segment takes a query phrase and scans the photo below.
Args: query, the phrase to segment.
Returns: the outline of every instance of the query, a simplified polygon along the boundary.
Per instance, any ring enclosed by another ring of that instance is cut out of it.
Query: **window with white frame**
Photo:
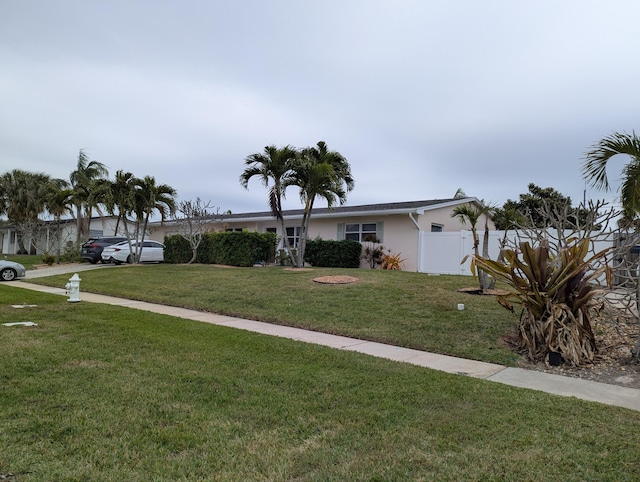
[[[432,223],[431,226],[431,232],[443,232],[443,225],[439,224]]]
[[[344,228],[344,239],[358,241],[358,242],[375,241],[382,242],[381,227],[381,223],[345,223]]]
[[[300,239],[300,227],[286,227],[286,231],[288,240],[291,247],[297,247]]]

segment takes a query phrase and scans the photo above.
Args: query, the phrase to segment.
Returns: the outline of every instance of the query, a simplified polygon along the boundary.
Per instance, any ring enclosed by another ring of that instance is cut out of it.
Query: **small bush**
[[[359,242],[351,240],[344,240],[338,241],[318,239],[307,241],[305,253],[305,261],[309,262],[312,266],[325,267],[358,268],[360,264],[362,246]]]
[[[43,255],[42,258],[43,263],[47,264],[48,266],[52,266],[55,261],[55,257],[53,255],[47,254],[48,255]]]
[[[71,241],[67,241],[63,249],[63,252],[61,256],[61,260],[67,262],[81,262],[81,249],[80,245],[78,245]]]
[[[391,270],[401,270],[403,263],[406,260],[400,258],[400,253],[394,254],[389,254],[383,253],[383,259],[380,265],[382,269]]]
[[[372,269],[376,268],[381,265],[384,260],[384,246],[380,242],[378,238],[372,235],[368,235],[364,240],[366,244],[364,245],[362,253],[362,258]]]

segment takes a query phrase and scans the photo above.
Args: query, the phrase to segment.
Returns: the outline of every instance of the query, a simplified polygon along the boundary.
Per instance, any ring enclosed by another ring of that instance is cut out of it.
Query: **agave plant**
[[[597,351],[595,339],[591,324],[590,308],[599,291],[595,280],[604,275],[610,285],[611,273],[605,262],[599,269],[591,269],[595,260],[605,257],[608,248],[585,260],[589,251],[589,239],[576,240],[571,238],[554,257],[549,249],[549,243],[544,240],[534,249],[526,242],[520,244],[521,260],[514,250],[506,250],[504,263],[480,257],[473,257],[474,268],[479,268],[511,287],[506,294],[497,296],[498,303],[513,312],[515,305],[520,305],[524,310],[520,319],[517,345],[520,352],[532,361],[549,361],[549,354],[559,353],[565,361],[575,366],[592,362]]]

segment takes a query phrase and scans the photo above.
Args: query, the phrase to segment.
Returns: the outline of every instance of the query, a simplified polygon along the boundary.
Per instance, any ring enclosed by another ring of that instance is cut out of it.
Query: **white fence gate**
[[[474,254],[472,231],[464,231],[452,232],[422,232],[420,242],[419,265],[418,271],[424,273],[441,274],[472,275],[470,268],[470,259],[462,260]],[[504,231],[489,231],[489,259],[497,259],[500,248],[500,241],[504,236]],[[598,251],[613,245],[609,233],[601,233],[602,240],[594,240],[594,248]],[[480,243],[479,249],[482,250],[484,232],[479,232]],[[510,230],[508,238],[513,239],[516,233]]]

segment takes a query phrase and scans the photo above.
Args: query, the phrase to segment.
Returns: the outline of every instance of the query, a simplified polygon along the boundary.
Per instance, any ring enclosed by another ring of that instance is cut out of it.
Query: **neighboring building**
[[[421,257],[424,250],[422,233],[459,231],[471,228],[461,224],[459,220],[451,215],[456,206],[470,204],[479,207],[483,206],[477,199],[472,197],[349,206],[342,206],[331,208],[313,208],[308,235],[309,239],[320,238],[327,240],[351,239],[362,242],[366,241],[370,235],[375,235],[382,245],[393,254],[400,253],[404,260],[403,269],[407,271],[419,271]],[[261,212],[220,215],[210,228],[215,231],[242,230],[265,232],[274,232],[281,236],[280,225],[269,211]],[[291,244],[294,245],[298,242],[299,228],[303,213],[301,209],[284,211],[285,227]],[[150,224],[150,238],[162,242],[165,236],[179,233],[174,222]],[[485,216],[478,223],[478,230],[484,230]],[[493,222],[489,219],[489,229],[494,229]]]
[[[14,225],[0,226],[0,253],[10,255],[19,253],[19,238],[23,237],[27,246],[29,235],[23,233]],[[55,221],[49,221],[45,223],[46,228],[40,233],[36,242],[36,254],[44,254],[45,251],[49,251],[49,254],[54,254],[57,249],[56,237],[57,231],[57,226]],[[89,238],[94,238],[114,235],[114,231],[116,223],[116,217],[95,217],[91,219],[89,227]],[[75,219],[65,219],[60,222],[61,246],[61,251],[64,252],[66,246],[72,246],[76,241],[77,226]]]

